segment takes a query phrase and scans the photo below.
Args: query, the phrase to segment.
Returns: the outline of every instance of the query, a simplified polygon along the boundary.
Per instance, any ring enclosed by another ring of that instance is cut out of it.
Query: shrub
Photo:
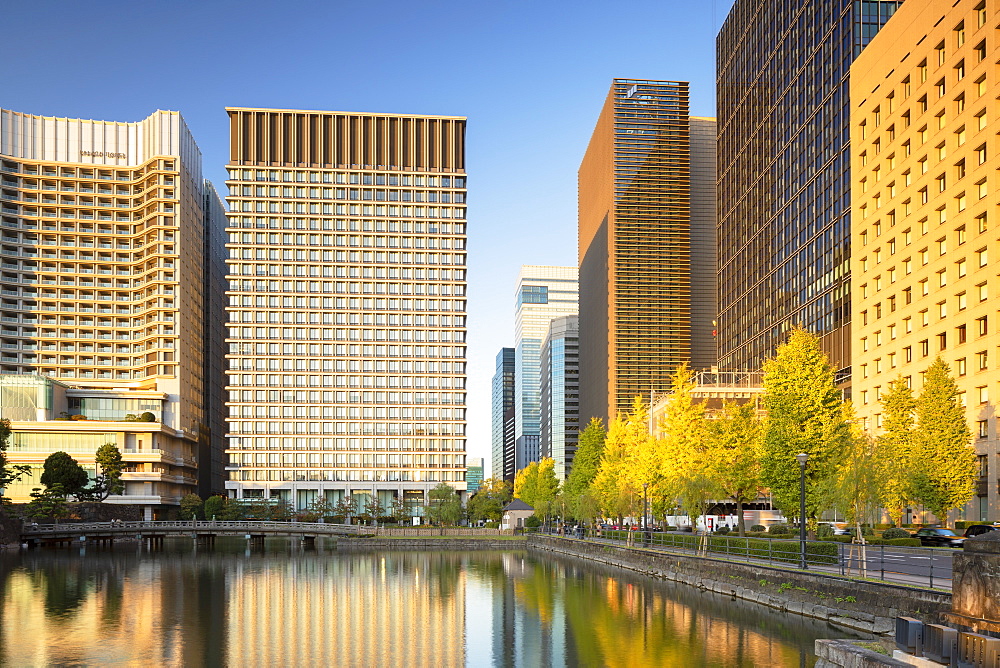
[[[728,526],[720,526],[715,530],[715,534],[720,535],[725,535],[730,533],[730,530]]]
[[[499,528],[499,523],[497,522],[487,522],[484,524],[484,528],[491,529],[495,529]]]
[[[833,527],[828,524],[822,524],[818,526],[816,533],[817,538],[822,539],[826,538],[833,535]]]
[[[70,416],[70,420],[75,421],[86,421],[87,419],[85,415],[77,414],[75,415]]]
[[[525,519],[524,526],[528,528],[538,528],[541,524],[541,519],[536,516],[537,515],[533,515]]]
[[[151,412],[143,412],[140,416],[140,420],[143,422],[156,422],[156,416]]]
[[[782,534],[784,535],[791,534],[791,530],[789,526],[781,524],[776,524],[771,526],[767,529],[768,533],[773,534]]]
[[[911,538],[910,533],[904,529],[900,528],[887,528],[882,534],[882,538],[887,540],[894,539],[907,539]]]
[[[753,525],[749,528],[750,533],[751,532],[766,532],[768,528],[763,525],[757,524]]]

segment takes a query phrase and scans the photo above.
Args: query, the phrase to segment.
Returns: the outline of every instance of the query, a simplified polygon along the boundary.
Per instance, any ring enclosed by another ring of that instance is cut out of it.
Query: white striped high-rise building
[[[464,159],[465,118],[358,113],[230,108],[232,145],[229,167],[229,472],[227,488],[239,498],[278,498],[302,509],[322,497],[334,504],[349,496],[360,511],[375,497],[385,513],[395,500],[423,506],[428,491],[442,482],[465,491],[466,277],[466,179]]]

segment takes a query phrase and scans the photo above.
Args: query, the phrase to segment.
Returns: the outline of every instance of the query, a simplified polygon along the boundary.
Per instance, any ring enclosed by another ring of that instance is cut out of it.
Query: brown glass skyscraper
[[[595,416],[610,418],[630,405],[634,397],[666,390],[672,371],[683,361],[700,368],[715,363],[712,323],[715,311],[714,286],[714,120],[689,117],[688,82],[615,79],[579,170],[580,360],[580,422]]]
[[[895,0],[737,0],[717,38],[718,177],[719,229],[719,365],[726,370],[755,370],[773,353],[791,326],[800,325],[822,337],[823,348],[844,381],[850,375],[850,245],[849,70],[851,63],[901,3]]]

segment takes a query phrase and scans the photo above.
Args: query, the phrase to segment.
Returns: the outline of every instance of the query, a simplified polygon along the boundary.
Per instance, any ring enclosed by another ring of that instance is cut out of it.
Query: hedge
[[[800,541],[792,539],[774,539],[713,535],[708,537],[708,552],[720,554],[731,554],[794,563],[798,563],[800,558]],[[653,532],[653,544],[696,550],[703,544],[704,536],[692,534],[678,533],[665,534],[658,532]],[[820,542],[811,541],[806,543],[806,551],[809,563],[837,564],[838,550],[836,545]],[[608,530],[601,533],[604,538],[624,540],[629,532],[618,530]],[[642,532],[632,532],[635,542],[641,543],[643,539]]]

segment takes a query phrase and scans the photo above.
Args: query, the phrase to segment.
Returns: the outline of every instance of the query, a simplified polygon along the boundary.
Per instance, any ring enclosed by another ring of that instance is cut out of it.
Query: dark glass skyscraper
[[[492,446],[491,477],[514,481],[514,457],[515,367],[515,349],[506,347],[501,349],[496,358],[496,370],[492,380]]]
[[[756,369],[775,349],[789,327],[799,323],[822,337],[823,347],[845,379],[850,373],[850,243],[849,68],[855,58],[902,2],[894,1],[816,0],[737,0],[717,38],[718,171],[719,363],[726,369]]]

